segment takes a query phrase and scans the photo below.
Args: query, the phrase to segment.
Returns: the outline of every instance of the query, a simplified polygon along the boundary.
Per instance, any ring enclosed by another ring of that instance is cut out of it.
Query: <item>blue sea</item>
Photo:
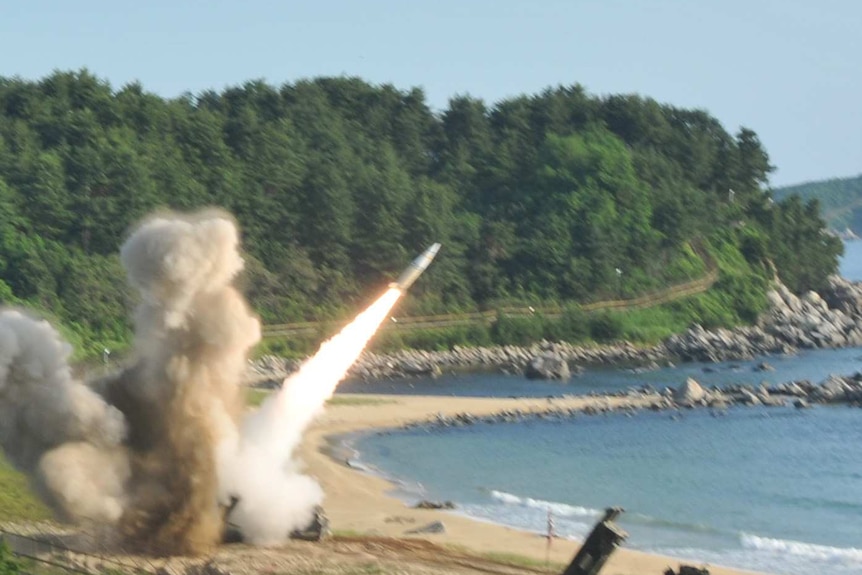
[[[808,411],[789,408],[733,408],[718,418],[707,410],[687,411],[682,416],[649,412],[627,416],[619,414],[430,430],[420,429],[355,437],[349,441],[364,465],[396,481],[398,495],[412,501],[423,498],[455,501],[461,514],[538,532],[545,528],[548,509],[553,513],[559,535],[582,539],[608,506],[623,506],[626,511],[618,521],[629,533],[625,546],[702,562],[787,574],[862,574],[862,408],[818,406]],[[846,375],[862,370],[862,348],[802,352],[798,355],[719,364],[686,364],[643,373],[622,369],[591,370],[565,384],[529,381],[519,376],[481,375],[366,383],[348,382],[340,391],[485,396],[540,396],[611,391],[647,384],[676,386],[690,376],[705,384],[778,382],[802,379],[821,381],[831,373]],[[841,272],[848,278],[862,281],[862,242],[847,242]],[[763,373],[753,368],[764,360],[776,369]]]

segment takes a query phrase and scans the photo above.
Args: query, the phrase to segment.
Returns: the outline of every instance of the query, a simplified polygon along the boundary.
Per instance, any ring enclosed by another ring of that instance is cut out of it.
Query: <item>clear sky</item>
[[[756,130],[777,169],[772,178],[773,186],[862,174],[862,0],[424,0],[237,0],[232,2],[216,0],[0,0],[0,76],[40,79],[54,70],[88,69],[117,88],[136,79],[148,90],[167,97],[240,84],[249,79],[263,79],[275,85],[321,75],[356,75],[374,84],[390,83],[404,90],[420,85],[433,109],[442,111],[453,94],[469,94],[491,104],[509,96],[538,93],[545,87],[580,83],[592,94],[637,93],[680,106],[706,109],[734,133],[740,125]]]

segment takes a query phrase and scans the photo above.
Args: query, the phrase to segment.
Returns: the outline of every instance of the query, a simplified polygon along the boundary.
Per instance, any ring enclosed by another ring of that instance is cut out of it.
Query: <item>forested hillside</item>
[[[823,235],[817,205],[793,199],[773,204],[765,190],[771,166],[755,132],[744,128],[731,135],[708,112],[676,108],[636,95],[593,97],[577,84],[490,104],[467,96],[454,97],[443,112],[432,113],[420,88],[404,91],[351,78],[320,78],[277,87],[261,82],[173,99],[158,97],[136,83],[117,89],[85,72],[58,72],[40,81],[0,78],[0,299],[37,308],[57,319],[85,342],[127,341],[130,298],[116,254],[131,224],[154,209],[220,206],[234,214],[241,225],[248,263],[243,282],[252,304],[267,323],[345,317],[392,279],[409,260],[434,240],[444,243],[439,258],[400,308],[404,314],[480,309],[515,303],[570,304],[620,296],[629,297],[704,273],[701,253],[710,252],[723,268],[716,302],[738,320],[750,319],[762,298],[771,263],[795,291],[816,287],[836,268],[841,243]]]
[[[804,183],[775,189],[773,193],[776,199],[785,199],[797,194],[804,201],[815,199],[820,203],[824,218],[828,226],[834,230],[841,231],[849,228],[857,234],[862,233],[862,175],[851,178],[839,178],[822,181]]]

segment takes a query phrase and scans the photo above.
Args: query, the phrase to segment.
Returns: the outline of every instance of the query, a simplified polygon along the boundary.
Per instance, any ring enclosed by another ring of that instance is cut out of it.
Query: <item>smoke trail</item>
[[[239,496],[239,504],[231,514],[231,522],[239,527],[245,538],[254,543],[267,544],[282,540],[291,530],[305,526],[311,518],[314,508],[322,499],[322,491],[314,480],[301,474],[299,463],[290,459],[304,431],[323,407],[402,293],[399,289],[391,288],[338,334],[322,345],[318,352],[293,375],[284,381],[281,391],[267,400],[258,411],[247,417],[243,423],[240,435],[231,443],[223,445],[222,497]]]

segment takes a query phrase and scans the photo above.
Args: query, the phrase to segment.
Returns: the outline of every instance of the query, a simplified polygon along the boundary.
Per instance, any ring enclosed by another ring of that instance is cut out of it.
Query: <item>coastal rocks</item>
[[[853,388],[851,384],[843,378],[832,375],[817,388],[812,395],[816,399],[826,402],[838,402],[846,400],[849,393],[853,393]]]
[[[668,355],[686,361],[714,362],[753,358],[762,355],[791,353],[800,348],[828,348],[862,345],[862,285],[853,283],[833,275],[823,297],[812,291],[798,298],[779,282],[768,294],[769,308],[759,319],[757,325],[732,329],[718,329],[709,331],[698,325],[667,339],[662,346]],[[762,362],[756,369],[770,370],[769,363]]]
[[[834,404],[862,407],[862,373],[844,377],[831,376],[818,385],[805,380],[772,386],[741,384],[705,389],[693,379],[689,378],[676,389],[667,388],[659,393],[652,388],[632,389],[609,394],[591,394],[585,397],[565,395],[549,399],[544,407],[532,406],[527,410],[516,408],[505,409],[495,413],[477,416],[466,413],[451,415],[438,414],[433,418],[424,422],[405,424],[402,429],[422,428],[427,430],[477,424],[494,424],[515,423],[530,420],[549,420],[617,413],[629,417],[639,411],[669,412],[674,420],[683,419],[681,409],[708,408],[713,416],[725,415],[730,408],[778,408],[791,406],[802,410],[817,404]],[[575,399],[579,400],[573,405],[569,402]]]
[[[551,352],[546,353],[535,357],[530,361],[525,370],[525,376],[529,379],[546,379],[567,381],[571,376],[571,373],[567,361],[558,355]]]
[[[823,290],[822,296],[829,308],[838,310],[853,318],[862,318],[862,283],[857,283],[851,282],[837,275],[833,275],[828,278],[828,284],[827,288]]]
[[[265,355],[255,360],[248,362],[245,379],[250,384],[258,387],[269,388],[278,387],[287,376],[297,370],[300,362],[295,360],[291,360],[271,355]]]
[[[862,283],[853,283],[837,276],[830,276],[827,287],[819,295],[811,291],[799,298],[778,282],[768,294],[770,308],[761,315],[756,325],[730,329],[707,330],[697,324],[653,347],[639,347],[627,342],[598,346],[580,346],[564,342],[542,341],[529,346],[466,347],[454,346],[451,350],[436,351],[404,350],[391,354],[364,353],[349,371],[349,377],[366,380],[419,376],[429,376],[462,371],[496,371],[565,381],[582,370],[583,365],[630,366],[637,370],[652,369],[669,364],[671,360],[713,362],[751,359],[762,355],[794,353],[798,349],[862,345]],[[251,385],[277,387],[285,377],[297,369],[300,362],[265,356],[249,364],[245,380]],[[763,361],[756,369],[769,371],[770,365]]]
[[[704,399],[707,395],[705,390],[700,386],[698,382],[691,378],[688,378],[679,388],[674,391],[673,397],[676,402],[680,404],[687,404],[692,405]]]
[[[769,311],[760,318],[758,325],[768,334],[787,344],[803,348],[838,347],[862,344],[862,331],[859,326],[862,314],[858,313],[862,308],[862,290],[858,293],[851,283],[832,276],[830,280],[829,288],[825,291],[826,299],[814,292],[808,292],[800,298],[791,293],[783,284],[777,284],[769,294],[771,305]],[[841,307],[830,307],[828,299]]]

